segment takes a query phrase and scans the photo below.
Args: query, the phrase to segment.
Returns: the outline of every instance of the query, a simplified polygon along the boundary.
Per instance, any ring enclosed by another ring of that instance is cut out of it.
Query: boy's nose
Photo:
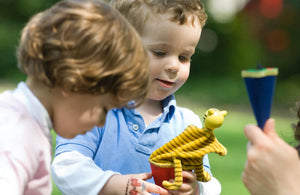
[[[178,60],[172,59],[173,60],[168,60],[170,61],[166,64],[165,69],[170,72],[175,73],[177,73],[179,70],[180,64]]]

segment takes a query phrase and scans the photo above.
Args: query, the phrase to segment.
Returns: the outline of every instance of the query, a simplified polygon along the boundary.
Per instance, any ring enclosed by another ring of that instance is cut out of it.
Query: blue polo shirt
[[[151,172],[150,164],[148,160],[151,153],[181,133],[189,124],[193,124],[199,127],[202,127],[199,117],[190,110],[176,106],[176,102],[175,97],[172,95],[162,101],[163,109],[163,114],[156,118],[150,125],[146,126],[142,117],[135,109],[130,110],[125,108],[119,109],[113,109],[108,112],[105,125],[102,127],[95,127],[84,135],[79,135],[72,139],[67,139],[57,136],[56,140],[57,144],[55,154],[56,156],[64,152],[77,151],[93,160],[103,171],[110,170],[124,174],[131,174]],[[209,162],[206,154],[203,161],[205,170],[211,174],[209,167]],[[154,182],[152,178],[149,182]]]

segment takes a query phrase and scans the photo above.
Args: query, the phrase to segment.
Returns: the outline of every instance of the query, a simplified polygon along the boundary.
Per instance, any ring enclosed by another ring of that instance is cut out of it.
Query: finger
[[[194,172],[190,171],[182,171],[182,176],[184,181],[189,182],[196,180],[196,174]]]
[[[170,192],[169,190],[170,194],[175,195],[187,195],[194,194],[194,192],[190,185],[184,184],[183,184],[180,189],[176,190],[170,190]]]
[[[148,179],[152,178],[152,173],[142,173],[141,175],[141,179],[144,180],[148,180]]]
[[[142,180],[136,177],[131,177],[128,179],[128,183],[126,189],[126,194],[145,194],[150,195],[150,193],[154,193],[163,195],[167,195],[168,193],[168,191],[167,190],[155,185],[155,184],[150,183]],[[136,175],[140,175],[142,174],[138,174]]]
[[[246,146],[247,150],[248,151],[252,146],[252,145],[250,141],[247,142],[247,148]]]
[[[131,176],[142,180],[147,180],[151,178],[152,178],[152,173],[142,173],[138,174],[131,174]]]
[[[264,133],[268,135],[272,138],[277,138],[279,137],[277,133],[276,134],[275,125],[275,120],[273,119],[268,119],[265,124],[264,129]]]
[[[247,125],[246,127],[245,125],[244,132],[245,135],[251,143],[254,144],[258,142],[263,142],[265,140],[265,136],[262,130],[258,127],[254,125]]]
[[[193,194],[194,191],[197,190],[198,186],[196,178],[197,177],[195,173],[191,171],[183,171],[182,173],[183,179],[183,183],[179,190],[178,191],[181,195],[188,194]],[[176,194],[175,192],[174,194]]]
[[[154,184],[144,181],[143,183],[145,184],[145,190],[148,192],[154,193],[162,195],[168,195],[168,190],[165,189]]]
[[[180,188],[181,189],[176,190],[177,192],[184,193],[191,193],[193,190],[192,186],[190,184],[184,183],[183,183]],[[175,190],[174,191],[175,193]]]

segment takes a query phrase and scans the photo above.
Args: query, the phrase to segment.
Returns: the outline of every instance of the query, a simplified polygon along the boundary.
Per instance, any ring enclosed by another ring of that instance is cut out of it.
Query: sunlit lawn
[[[214,175],[220,182],[222,186],[222,195],[249,195],[241,180],[241,176],[246,158],[246,149],[247,141],[243,133],[243,127],[248,123],[255,123],[250,107],[246,105],[241,106],[230,104],[220,104],[219,109],[226,109],[228,113],[222,127],[215,130],[215,134],[218,139],[227,149],[228,153],[225,157],[221,157],[215,154],[209,154],[211,168]],[[276,119],[276,126],[279,133],[285,140],[290,141],[292,136],[292,131],[289,125],[294,122],[289,110],[278,110],[275,106],[272,117]],[[185,96],[183,92],[177,95],[178,104],[187,107],[191,109],[202,118],[203,114],[207,108],[209,108],[211,104],[200,103]],[[16,85],[0,83],[0,92],[5,89],[14,87]],[[61,194],[53,183],[53,190],[52,194],[55,195]],[[55,138],[55,134],[52,130],[53,138],[53,150],[54,152]],[[215,108],[215,105],[211,106]]]
[[[225,109],[229,112],[225,119],[223,126],[215,130],[215,134],[218,139],[228,150],[228,154],[224,157],[219,156],[216,154],[209,154],[211,168],[214,175],[220,182],[222,186],[222,195],[249,195],[241,180],[241,176],[246,158],[246,151],[247,141],[243,133],[243,129],[246,124],[251,123],[255,123],[255,121],[250,108],[239,108],[235,106],[229,105],[221,106],[220,105],[219,109]],[[292,121],[291,118],[281,116],[280,113],[285,114],[285,112],[273,111],[279,113],[271,117],[276,118],[276,126],[279,131],[278,132],[285,140],[290,141],[292,136],[292,131],[290,127],[291,123],[296,121]],[[205,111],[210,106],[200,107],[200,105],[187,103],[187,107],[191,108],[196,113],[201,117]],[[176,99],[183,100],[182,97]]]

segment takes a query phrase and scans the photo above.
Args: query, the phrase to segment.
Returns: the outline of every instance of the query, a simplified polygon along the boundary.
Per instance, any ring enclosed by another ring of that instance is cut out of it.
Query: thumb
[[[279,137],[275,129],[275,120],[271,118],[267,120],[264,127],[264,133],[270,137],[271,138],[277,138]]]
[[[141,173],[139,174],[135,174],[135,177],[139,179],[146,180],[150,179],[151,177],[152,179],[152,173]]]

